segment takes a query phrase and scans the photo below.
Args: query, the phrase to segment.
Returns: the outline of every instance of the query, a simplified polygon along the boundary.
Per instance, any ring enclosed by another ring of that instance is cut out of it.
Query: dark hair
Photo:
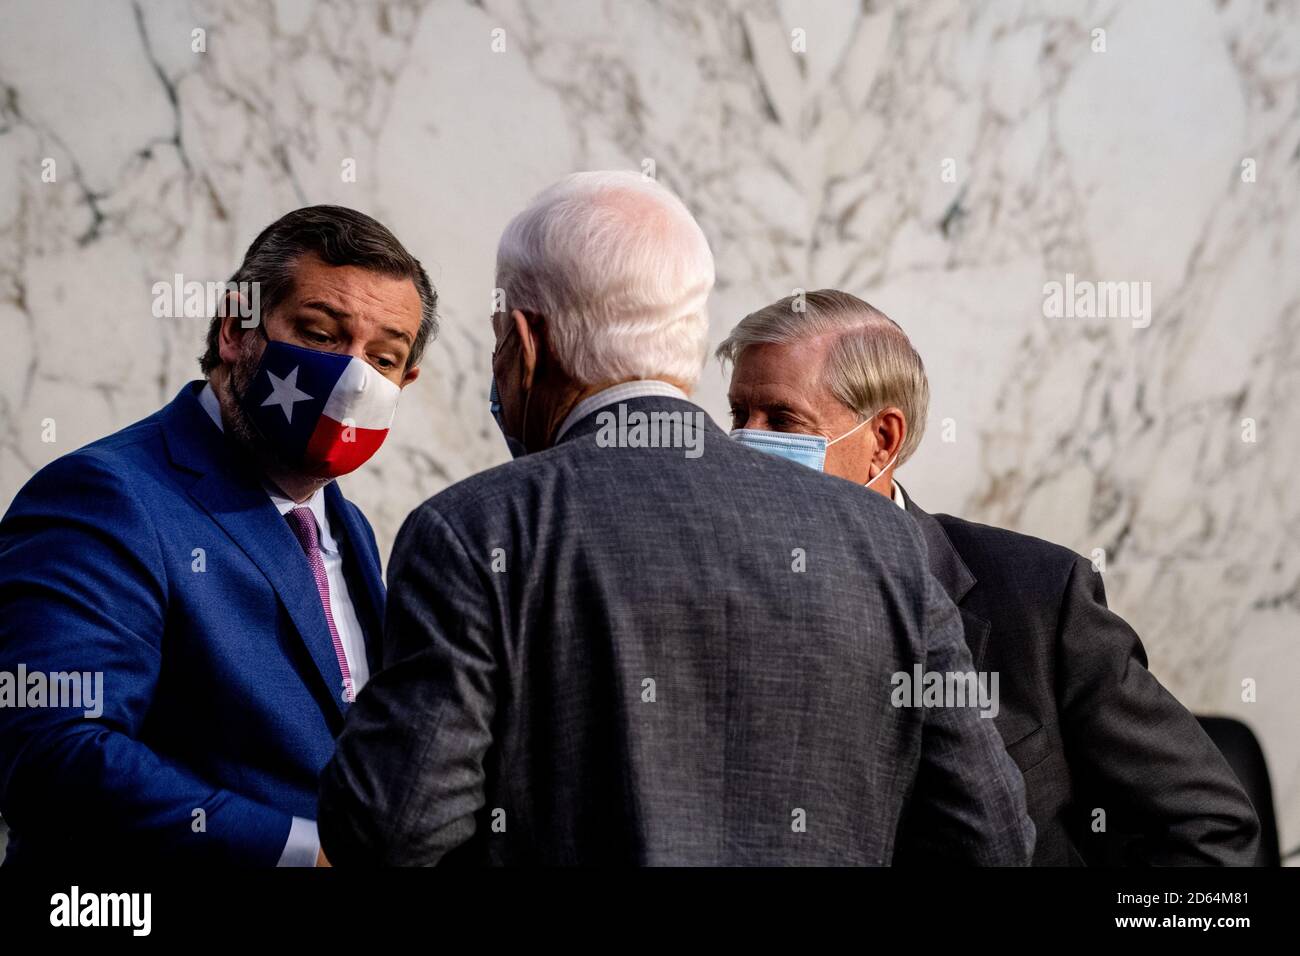
[[[428,339],[437,335],[437,296],[423,267],[382,223],[360,212],[342,206],[316,205],[292,211],[264,229],[252,243],[230,284],[259,282],[260,311],[264,315],[275,309],[293,290],[297,264],[303,255],[314,254],[329,266],[358,266],[398,278],[410,278],[420,295],[422,318],[407,360],[408,369],[418,363]],[[200,357],[200,367],[205,376],[220,365],[219,340],[222,317],[220,312],[210,322],[205,353]]]

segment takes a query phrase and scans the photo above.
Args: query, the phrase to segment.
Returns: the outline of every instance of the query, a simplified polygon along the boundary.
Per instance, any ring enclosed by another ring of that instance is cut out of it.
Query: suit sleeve
[[[116,465],[84,452],[63,457],[43,470],[22,490],[0,525],[0,673],[90,675],[89,690],[98,682],[102,690],[94,706],[0,706],[0,809],[16,834],[48,847],[75,843],[80,854],[96,848],[107,855],[136,851],[172,861],[274,865],[285,843],[291,816],[203,781],[199,775],[155,752],[139,740],[159,679],[167,618],[168,588],[157,530]]]
[[[895,851],[896,865],[942,864],[1023,866],[1031,862],[1036,830],[1027,812],[1023,778],[1006,749],[992,719],[981,717],[978,705],[925,708],[919,766],[911,797],[904,810]],[[973,672],[974,668],[958,612],[933,576],[926,570],[925,616],[926,648],[925,670],[941,674]]]
[[[1131,813],[1154,838],[1139,843],[1137,862],[1160,865],[1249,865],[1254,862],[1260,828],[1253,808],[1223,756],[1196,720],[1147,670],[1145,652],[1134,630],[1107,607],[1101,575],[1082,559],[1076,560],[1064,593],[1058,636],[1058,694],[1067,759],[1082,788],[1116,819]]]
[[[318,822],[323,850],[333,865],[408,866],[432,865],[475,834],[475,814],[485,803],[483,761],[492,741],[497,665],[493,629],[489,624],[489,591],[458,536],[432,507],[425,505],[410,516],[396,539],[390,568],[383,669],[370,680],[350,708],[335,754],[322,775]]]

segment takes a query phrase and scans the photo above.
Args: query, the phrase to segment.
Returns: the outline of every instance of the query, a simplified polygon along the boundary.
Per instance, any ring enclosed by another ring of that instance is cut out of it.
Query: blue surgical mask
[[[729,436],[743,445],[793,461],[819,471],[824,471],[825,456],[828,447],[848,437],[873,420],[877,412],[835,439],[828,439],[824,436],[787,432],[781,432],[759,429],[735,429]],[[864,484],[868,488],[898,459],[896,454],[879,474]]]
[[[490,388],[489,403],[490,412],[497,424],[504,438],[508,448],[513,458],[518,458],[527,454],[527,450],[522,441],[510,435],[507,431],[503,419],[496,380],[493,374]]]

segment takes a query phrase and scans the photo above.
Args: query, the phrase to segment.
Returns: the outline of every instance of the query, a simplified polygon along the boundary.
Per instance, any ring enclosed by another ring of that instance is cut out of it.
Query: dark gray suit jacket
[[[1034,865],[1251,864],[1255,859],[1259,827],[1254,810],[1226,761],[1195,719],[1146,669],[1147,657],[1136,632],[1106,606],[1102,576],[1080,555],[1044,540],[948,516],[926,514],[904,493],[906,508],[926,538],[932,571],[959,609],[976,669],[999,672],[1001,710],[995,721],[1025,780],[1029,808],[1038,832]],[[1105,811],[1105,831],[1093,828],[1097,809]]]
[[[934,670],[971,670],[958,613],[927,569],[918,528],[898,508],[850,484],[732,442],[695,405],[668,397],[628,400],[627,409],[702,415],[703,454],[691,459],[679,448],[600,447],[597,412],[578,422],[554,447],[466,479],[416,508],[397,537],[392,560],[383,668],[359,694],[322,781],[318,825],[324,850],[334,864],[432,864],[442,860],[490,864],[888,864],[896,858],[1023,865],[1032,855],[1033,830],[1024,809],[1022,780],[992,723],[970,708],[893,707],[891,675],[919,664]]]

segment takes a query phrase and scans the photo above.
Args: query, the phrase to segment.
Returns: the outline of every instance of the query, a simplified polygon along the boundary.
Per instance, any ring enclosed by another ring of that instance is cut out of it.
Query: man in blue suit
[[[358,508],[344,498],[333,479],[363,464],[384,439],[401,389],[417,378],[420,353],[436,329],[436,295],[423,268],[382,224],[354,210],[319,205],[292,212],[265,229],[248,250],[211,324],[201,366],[207,380],[187,384],[172,402],[150,417],[52,462],[26,483],[0,524],[0,810],[11,829],[7,863],[94,861],[314,865],[320,852],[315,823],[317,784],[351,701],[376,664],[385,593],[373,531]],[[93,708],[68,689],[103,687]]]

